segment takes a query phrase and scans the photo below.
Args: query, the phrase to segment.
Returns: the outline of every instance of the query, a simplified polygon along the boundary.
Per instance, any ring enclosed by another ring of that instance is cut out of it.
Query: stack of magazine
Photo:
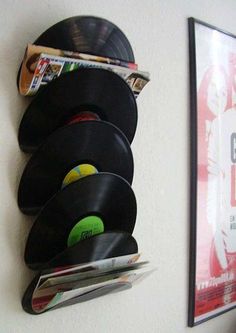
[[[81,68],[93,67],[96,68],[101,68],[112,71],[122,77],[128,84],[136,97],[148,82],[150,80],[148,72],[140,71],[139,72],[137,64],[132,63],[121,60],[74,52],[56,49],[47,47],[28,44],[25,53],[23,62],[21,68],[19,82],[19,90],[22,95],[35,95],[40,88],[64,73]]]
[[[39,277],[35,286],[32,297],[32,308],[35,313],[40,313],[58,306],[63,303],[74,298],[78,301],[83,301],[86,295],[86,300],[96,297],[105,288],[109,288],[109,292],[130,288],[135,284],[139,282],[152,273],[155,269],[150,266],[148,261],[140,261],[140,253],[102,260],[68,267],[62,267],[43,271]]]

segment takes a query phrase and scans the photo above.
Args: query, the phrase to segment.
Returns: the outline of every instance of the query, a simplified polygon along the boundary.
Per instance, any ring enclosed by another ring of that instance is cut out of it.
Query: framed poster
[[[191,100],[191,209],[190,282],[189,305],[189,318],[188,323],[191,327],[231,309],[236,307],[236,36],[209,25],[193,18],[189,18],[190,72]]]

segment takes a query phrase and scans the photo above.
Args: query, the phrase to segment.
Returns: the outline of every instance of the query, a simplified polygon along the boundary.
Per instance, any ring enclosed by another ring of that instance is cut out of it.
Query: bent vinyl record
[[[77,264],[77,262],[72,263],[72,260],[86,262],[87,258],[87,251],[77,253],[73,252],[73,246],[92,236],[102,234],[107,231],[121,231],[132,234],[135,225],[137,209],[135,196],[133,191],[128,182],[119,176],[108,173],[101,173],[85,177],[69,185],[59,192],[47,203],[38,216],[29,234],[25,251],[25,261],[28,266],[36,268],[41,265],[46,263],[63,251],[68,249],[61,258],[52,265],[60,266],[64,262],[72,264]],[[101,251],[104,251],[104,255],[117,245],[116,240],[120,242],[125,236],[118,237],[111,242],[112,234],[108,236],[101,236],[108,249],[96,250],[93,254],[92,260],[98,260],[97,256],[101,256]],[[75,253],[75,257],[71,257],[71,253]],[[92,242],[97,240],[92,237]],[[92,244],[88,242],[88,247]]]
[[[70,171],[79,166],[86,164],[98,172],[110,172],[121,176],[132,184],[133,172],[133,158],[131,149],[128,140],[120,130],[111,124],[103,121],[84,121],[66,126],[53,133],[31,158],[25,168],[20,183],[18,193],[18,203],[19,207],[23,213],[31,215],[37,214],[39,211],[52,196],[64,186],[63,181]]]
[[[116,74],[107,70],[94,68],[81,68],[64,74],[46,86],[35,98],[28,107],[22,119],[19,130],[19,143],[22,150],[26,152],[34,152],[46,139],[51,133],[60,127],[68,123],[76,117],[81,120],[89,115],[90,119],[97,119],[107,121],[118,127],[126,136],[131,143],[137,127],[137,104],[133,92],[125,81]]]
[[[52,26],[39,36],[36,40],[34,44],[56,48],[64,50],[79,52],[124,60],[130,62],[135,62],[133,51],[131,46],[126,36],[114,23],[102,18],[91,16],[74,16],[61,21]]]
[[[132,48],[125,34],[114,24],[106,19],[90,16],[76,16],[74,17],[70,17],[55,24],[42,33],[34,42],[35,45],[50,47],[67,51],[77,52],[117,59],[133,63],[135,62],[135,60]],[[17,76],[17,84],[19,87],[19,81],[21,66]]]

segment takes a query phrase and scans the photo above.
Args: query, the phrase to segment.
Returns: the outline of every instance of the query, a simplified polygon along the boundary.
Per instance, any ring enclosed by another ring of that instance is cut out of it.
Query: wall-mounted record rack
[[[42,34],[34,43],[27,46],[26,52],[17,77],[18,88],[22,95],[35,95],[24,113],[19,130],[19,145],[24,152],[32,154],[22,174],[18,192],[18,205],[23,214],[36,216],[26,244],[25,253],[25,262],[28,267],[38,272],[26,290],[22,302],[24,310],[32,314],[37,314],[68,305],[82,302],[105,294],[130,288],[135,282],[152,272],[146,261],[141,261],[137,243],[132,234],[135,226],[137,209],[135,195],[132,188],[134,162],[130,145],[135,135],[137,124],[137,109],[136,98],[149,79],[149,73],[138,71],[130,43],[122,31],[112,23],[101,18],[86,16],[76,16],[57,23]]]

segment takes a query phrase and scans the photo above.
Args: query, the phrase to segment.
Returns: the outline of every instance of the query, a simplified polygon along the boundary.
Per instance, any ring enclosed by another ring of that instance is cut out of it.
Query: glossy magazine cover
[[[149,73],[137,70],[137,64],[123,61],[116,59],[107,58],[86,54],[60,50],[36,45],[28,44],[25,53],[20,73],[19,84],[19,92],[23,95],[27,95],[31,96],[36,94],[41,87],[44,86],[64,73],[81,68],[87,68],[89,67],[106,69],[116,73],[124,79],[137,97],[140,92],[149,81]]]

